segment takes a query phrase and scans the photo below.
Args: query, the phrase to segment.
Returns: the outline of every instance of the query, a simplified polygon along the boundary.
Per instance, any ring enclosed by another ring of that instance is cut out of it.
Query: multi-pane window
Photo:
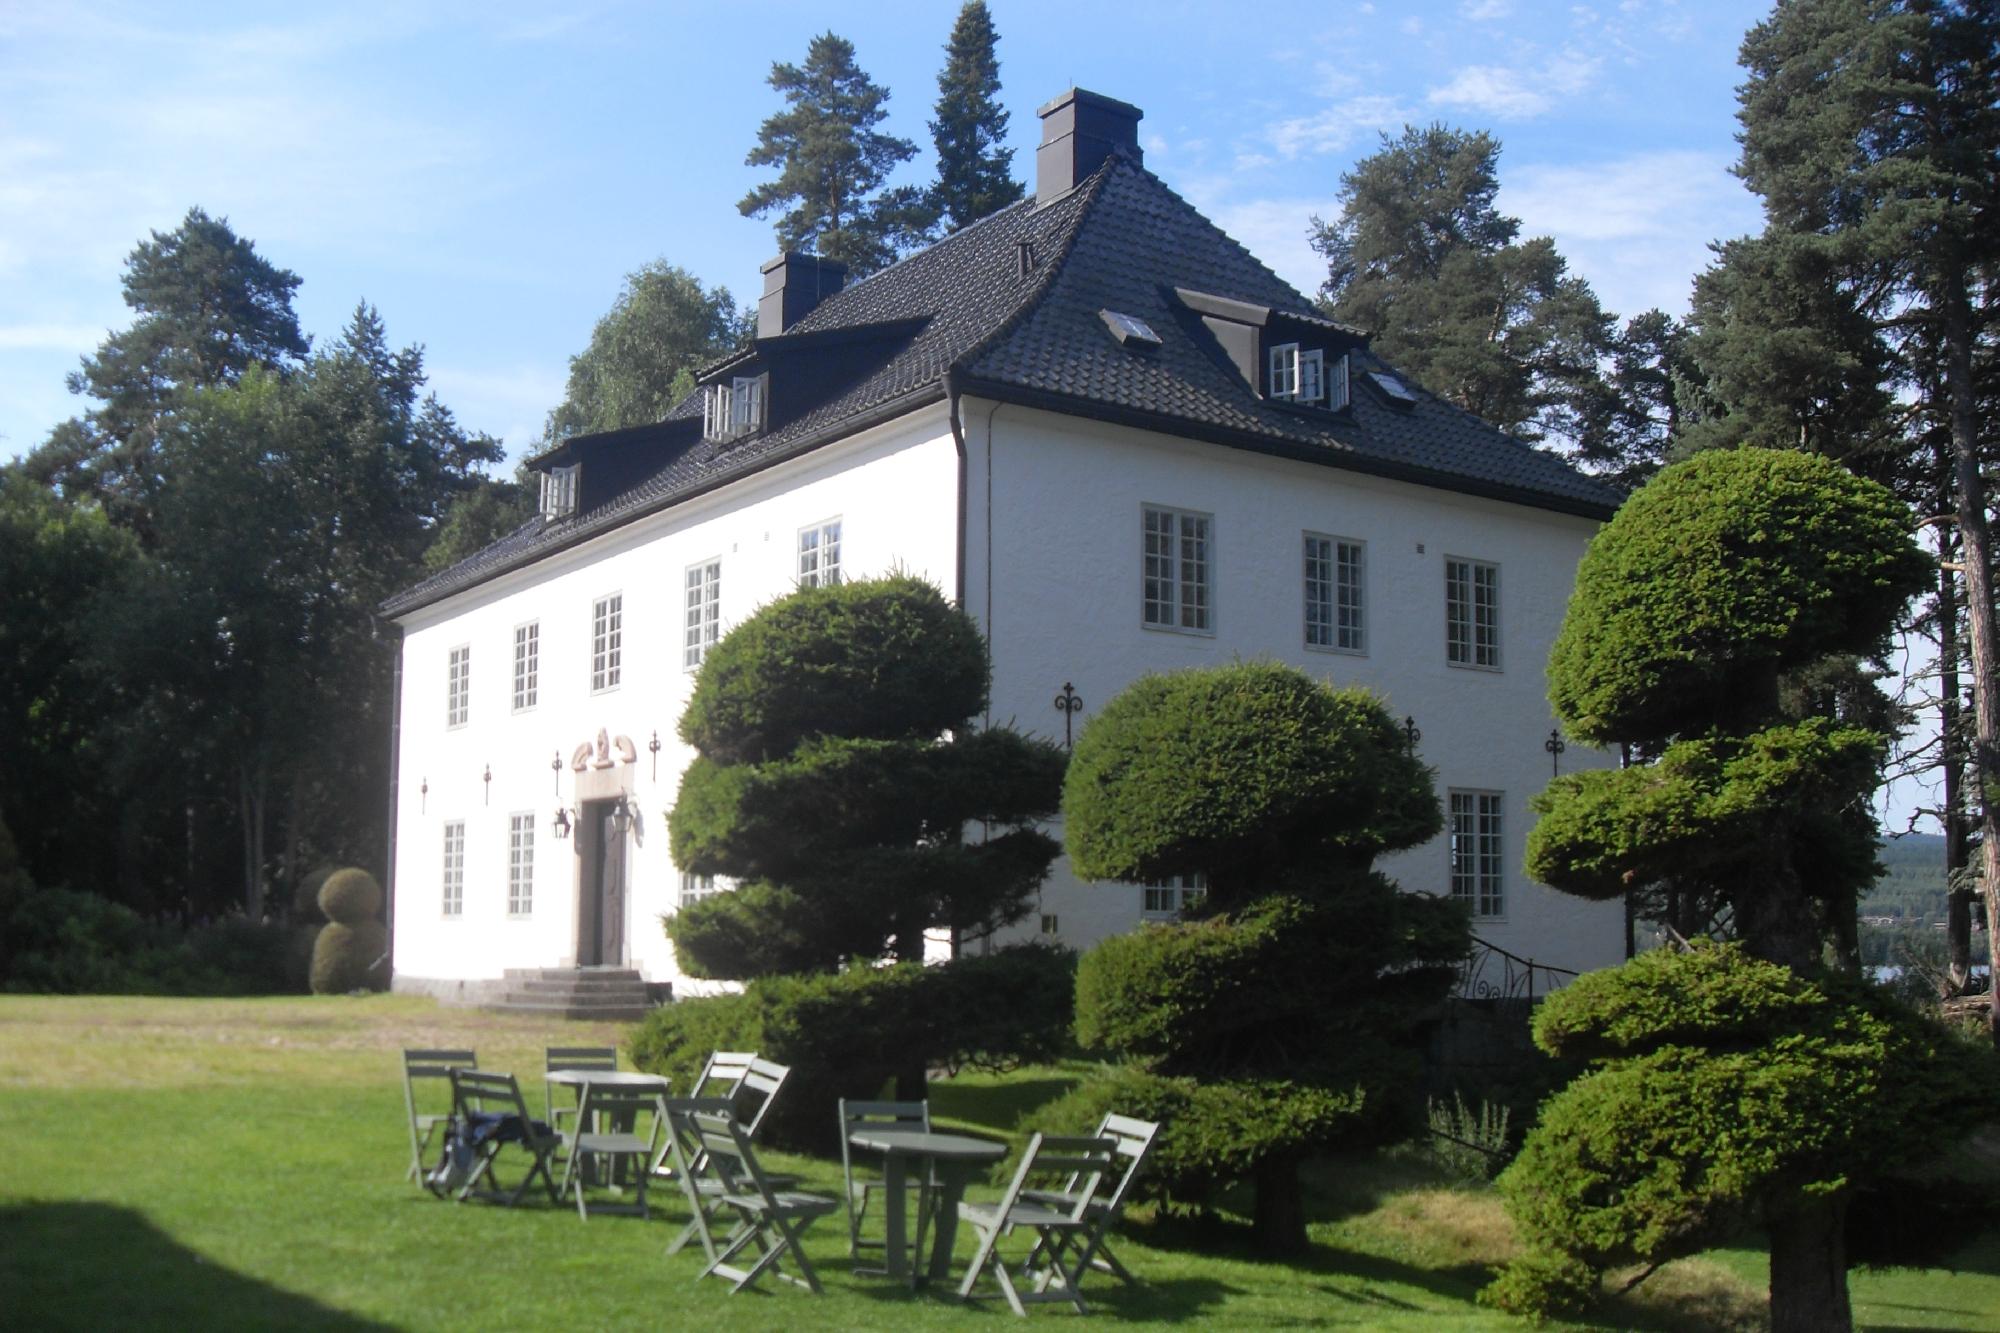
[[[538,701],[539,659],[539,622],[530,622],[516,627],[514,631],[513,680],[512,705],[514,711],[519,712],[534,708]]]
[[[561,518],[575,511],[576,503],[578,466],[550,468],[542,474],[541,491],[541,512],[545,519]]]
[[[450,649],[448,660],[448,682],[447,727],[465,726],[469,716],[469,667],[470,649],[468,645]]]
[[[1211,602],[1211,517],[1205,514],[1147,506],[1143,509],[1142,538],[1143,572],[1142,615],[1145,626],[1205,633],[1212,631]]]
[[[1142,912],[1147,918],[1166,919],[1177,918],[1206,894],[1205,876],[1196,873],[1169,877],[1161,881],[1142,886]]]
[[[593,607],[591,687],[593,692],[614,689],[620,684],[622,670],[622,594],[612,594],[597,600]]]
[[[718,885],[715,875],[700,875],[687,871],[681,871],[678,907],[685,908],[725,890],[727,885]]]
[[[720,560],[712,560],[688,567],[686,574],[686,599],[684,645],[684,666],[689,669],[697,668],[719,638],[719,594]]]
[[[737,377],[731,383],[708,386],[704,391],[704,437],[713,440],[726,440],[755,431],[764,425],[767,376]]]
[[[1303,551],[1305,644],[1311,647],[1358,653],[1366,652],[1364,593],[1365,552],[1362,543],[1307,532]]]
[[[1469,903],[1477,917],[1498,917],[1504,913],[1502,796],[1499,792],[1455,791],[1449,792],[1450,891],[1453,898]]]
[[[535,817],[533,813],[510,814],[508,864],[508,915],[515,917],[528,916],[532,913]]]
[[[1274,399],[1318,405],[1326,394],[1325,354],[1321,348],[1303,349],[1296,342],[1272,346],[1268,353],[1268,396]]]
[[[463,902],[465,824],[461,820],[443,824],[442,915],[446,917],[457,917],[462,914]]]
[[[802,588],[837,585],[841,580],[841,521],[835,519],[799,530],[798,586]]]
[[[1445,575],[1447,660],[1450,664],[1495,669],[1500,667],[1498,624],[1498,565],[1450,556],[1444,561]]]
[[[1040,914],[1040,933],[1047,936],[1056,936],[1060,934],[1059,916],[1055,914]]]

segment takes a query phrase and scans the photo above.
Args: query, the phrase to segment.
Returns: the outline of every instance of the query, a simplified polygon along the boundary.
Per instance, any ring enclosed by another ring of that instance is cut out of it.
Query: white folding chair
[[[677,1124],[670,1138],[671,1151],[684,1169],[680,1174],[709,1263],[701,1275],[729,1279],[735,1292],[751,1286],[767,1272],[821,1295],[823,1289],[799,1239],[814,1220],[838,1209],[840,1202],[827,1196],[777,1188],[761,1168],[745,1127],[730,1112],[679,1109],[670,1101],[667,1115]],[[715,1237],[709,1208],[715,1216],[734,1214],[735,1226],[725,1237]],[[746,1269],[735,1261],[747,1251],[755,1251],[755,1261]],[[788,1254],[799,1270],[796,1276],[783,1269]],[[697,1188],[696,1169],[710,1189]]]
[[[1058,1137],[1036,1133],[1030,1141],[1021,1162],[998,1204],[960,1204],[958,1218],[974,1227],[979,1241],[958,1292],[961,1299],[972,1300],[982,1275],[990,1270],[1014,1314],[1025,1316],[1027,1303],[1064,1300],[1081,1313],[1088,1312],[1076,1286],[1077,1275],[1064,1260],[1064,1254],[1076,1253],[1071,1242],[1057,1239],[1065,1232],[1079,1237],[1093,1226],[1089,1211],[1102,1183],[1119,1168],[1116,1140],[1093,1137]],[[998,1249],[1001,1237],[1018,1228],[1032,1230],[1036,1240],[1031,1252],[1047,1263],[1031,1290],[1023,1293],[1016,1286]],[[1023,1197],[1036,1180],[1062,1181],[1064,1186],[1075,1184],[1067,1204],[1060,1206]]]

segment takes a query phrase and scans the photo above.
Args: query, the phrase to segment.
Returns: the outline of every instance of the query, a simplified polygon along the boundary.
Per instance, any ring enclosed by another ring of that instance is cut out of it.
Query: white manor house
[[[1136,107],[1075,89],[1044,107],[1034,195],[850,287],[840,266],[793,253],[767,263],[754,342],[702,375],[700,389],[658,424],[571,439],[531,461],[542,478],[541,514],[491,547],[391,599],[383,612],[401,628],[390,894],[395,986],[473,1002],[497,998],[508,969],[624,968],[688,994],[703,988],[681,976],[660,919],[724,885],[682,874],[670,860],[665,820],[690,752],[675,734],[698,664],[728,627],[798,586],[902,570],[928,578],[978,620],[992,648],[990,721],[1060,739],[1141,674],[1258,657],[1382,695],[1436,775],[1449,827],[1436,841],[1382,862],[1406,890],[1461,896],[1482,940],[1537,962],[1583,971],[1624,957],[1622,908],[1559,895],[1522,875],[1530,801],[1553,771],[1616,761],[1582,745],[1556,749],[1543,672],[1586,543],[1620,498],[1602,484],[1420,390],[1370,352],[1367,333],[1332,322],[1142,166]],[[1040,933],[1075,947],[1177,912],[1188,887],[1082,883],[1060,861],[1018,936]]]

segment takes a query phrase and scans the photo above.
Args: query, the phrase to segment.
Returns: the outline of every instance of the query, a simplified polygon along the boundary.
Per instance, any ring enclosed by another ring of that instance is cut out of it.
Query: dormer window
[[[576,506],[578,465],[548,469],[541,476],[541,513],[544,518],[552,520],[574,513]]]
[[[712,440],[729,440],[753,433],[764,426],[767,376],[737,377],[728,383],[708,386],[704,391],[704,438]]]
[[[1297,343],[1284,343],[1269,348],[1267,356],[1268,367],[1267,394],[1274,400],[1338,409],[1346,406],[1348,399],[1348,364],[1345,355],[1334,359],[1330,367],[1323,348],[1303,348]]]

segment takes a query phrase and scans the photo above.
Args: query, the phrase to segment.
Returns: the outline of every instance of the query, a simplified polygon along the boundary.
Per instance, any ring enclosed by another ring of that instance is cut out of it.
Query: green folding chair
[[[453,1113],[471,1121],[480,1116],[498,1116],[502,1124],[478,1145],[474,1166],[455,1196],[459,1202],[474,1196],[509,1206],[519,1203],[538,1176],[552,1203],[561,1201],[552,1167],[563,1140],[544,1122],[532,1118],[514,1075],[456,1068],[450,1071],[454,1103]],[[517,1148],[531,1159],[519,1185],[508,1191],[494,1166],[508,1148]]]
[[[721,1277],[731,1282],[734,1293],[753,1285],[766,1273],[823,1295],[822,1287],[799,1238],[814,1220],[840,1209],[839,1201],[831,1197],[777,1187],[762,1169],[745,1127],[730,1112],[676,1111],[670,1103],[668,1117],[683,1120],[683,1130],[673,1138],[683,1165],[692,1168],[697,1156],[702,1179],[712,1188],[699,1191],[693,1169],[681,1173],[684,1186],[706,1254],[713,1256],[701,1275]],[[736,1224],[727,1235],[716,1238],[714,1218],[733,1216]],[[757,1256],[747,1269],[736,1261],[748,1251]],[[786,1256],[797,1265],[797,1276],[784,1270]]]
[[[580,1217],[587,1220],[591,1213],[619,1213],[649,1218],[647,1194],[648,1168],[660,1150],[666,1131],[665,1096],[657,1090],[592,1085],[585,1087],[576,1114],[576,1129],[567,1138],[567,1162],[559,1193],[574,1195]],[[633,1203],[586,1202],[584,1162],[594,1163],[597,1181],[616,1180],[616,1164],[620,1159],[632,1162],[636,1196]]]
[[[1090,1208],[1104,1180],[1119,1174],[1120,1160],[1115,1139],[1092,1137],[1060,1137],[1035,1133],[1000,1202],[993,1204],[960,1204],[959,1219],[973,1228],[979,1240],[958,1292],[961,1299],[974,1300],[979,1280],[990,1270],[1013,1313],[1025,1317],[1027,1303],[1065,1301],[1080,1313],[1088,1313],[1077,1288],[1078,1270],[1090,1260],[1080,1251],[1081,1239],[1095,1227]],[[1030,1231],[1035,1238],[1030,1254],[1046,1264],[1029,1291],[1018,1290],[998,1247],[1002,1237],[1018,1229]],[[1024,1197],[1037,1181],[1048,1182],[1046,1188],[1063,1191],[1069,1202],[1059,1205]]]
[[[475,1051],[462,1049],[404,1049],[403,1054],[403,1079],[411,1149],[410,1163],[406,1178],[421,1184],[424,1172],[423,1156],[428,1150],[434,1133],[449,1117],[449,1073],[454,1068],[477,1068]],[[446,1096],[445,1109],[434,1111],[421,1110],[418,1084],[427,1082],[440,1084]]]
[[[858,1263],[864,1250],[887,1251],[887,1241],[862,1234],[869,1201],[875,1193],[887,1188],[880,1170],[857,1172],[849,1137],[863,1128],[893,1128],[929,1132],[931,1125],[927,1101],[869,1101],[841,1099],[838,1104],[842,1163],[851,1257],[857,1261],[856,1272],[886,1272],[887,1269],[861,1268]],[[930,1182],[925,1173],[912,1173],[906,1177],[906,1187],[917,1194],[916,1225],[913,1230],[914,1254],[921,1254],[926,1220],[925,1203]]]

